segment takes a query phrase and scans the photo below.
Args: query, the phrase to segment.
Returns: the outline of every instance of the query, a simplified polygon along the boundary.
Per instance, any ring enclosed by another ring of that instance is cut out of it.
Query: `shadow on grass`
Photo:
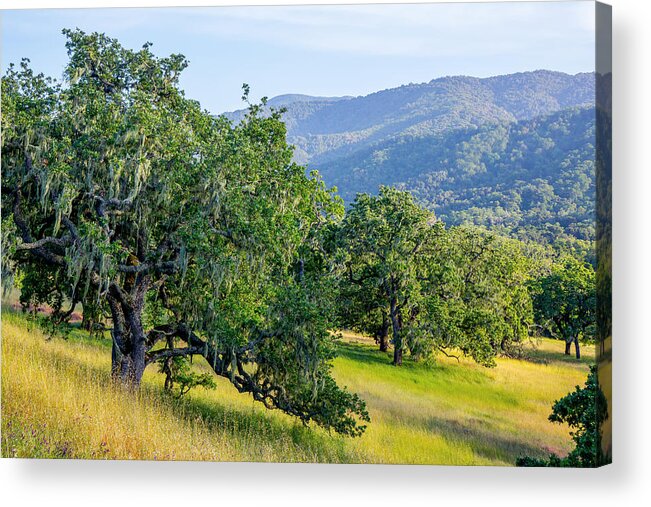
[[[343,358],[357,362],[363,365],[373,365],[382,366],[403,372],[416,370],[431,371],[441,369],[441,365],[435,362],[429,362],[423,361],[419,362],[415,361],[409,356],[403,358],[403,363],[400,367],[393,366],[393,351],[381,352],[379,348],[368,345],[356,343],[344,343],[337,344],[337,356]]]
[[[538,348],[534,348],[527,351],[525,355],[522,359],[533,363],[549,365],[548,364],[558,363],[576,367],[581,367],[585,365],[590,365],[595,364],[596,359],[595,355],[590,353],[582,355],[581,359],[576,359],[575,354],[566,355],[562,352],[551,351]]]
[[[220,431],[246,449],[246,451],[254,456],[246,461],[259,461],[263,456],[255,457],[258,448],[267,447],[271,444],[280,456],[285,450],[287,459],[277,461],[296,461],[298,457],[303,462],[330,462],[353,463],[361,461],[359,456],[347,449],[343,437],[328,434],[297,422],[283,422],[274,419],[264,412],[243,409],[239,410],[205,400],[183,398],[173,400],[177,413],[181,411],[183,419],[195,420],[200,417],[208,429]],[[255,402],[250,401],[249,407]],[[253,447],[256,451],[252,452]]]
[[[493,460],[497,459],[515,465],[516,458],[523,456],[542,457],[548,457],[551,452],[562,452],[558,450],[543,449],[527,443],[507,438],[487,429],[481,427],[485,422],[478,419],[471,419],[465,422],[439,417],[429,417],[424,422],[424,427],[451,440],[459,440],[469,445],[475,453],[483,457]]]
[[[397,368],[392,362],[393,356],[392,352],[385,353],[376,348],[361,344],[351,343],[345,343],[338,346],[338,356],[350,361],[354,361],[357,365],[379,367],[383,369],[375,372],[383,380],[391,379],[398,380],[397,387],[402,382],[406,381],[412,384],[428,385],[432,382],[438,384],[452,381],[456,383],[479,385],[483,384],[489,380],[487,376],[488,368],[471,369],[459,366],[455,363],[449,364],[439,361],[437,357],[417,362],[408,356],[403,359],[403,364]]]
[[[373,365],[392,366],[392,357],[390,353],[387,353],[376,350],[367,345],[347,343],[339,343],[337,346],[337,351],[338,357],[346,358],[364,365]],[[407,360],[405,364],[410,364]]]
[[[477,455],[491,460],[495,460],[514,465],[517,458],[522,456],[547,457],[551,452],[562,453],[562,450],[539,447],[535,444],[524,441],[527,435],[522,435],[521,440],[493,427],[490,420],[472,418],[460,420],[425,414],[413,413],[409,419],[405,419],[404,414],[399,408],[390,405],[382,406],[383,418],[392,424],[403,425],[420,431],[424,430],[439,435],[452,442],[458,441],[470,446]],[[404,373],[413,372],[415,378],[421,378],[422,373],[430,373],[437,385],[452,383],[456,385],[471,383],[482,384],[487,381],[483,370],[468,371],[455,365],[449,367],[445,365],[419,363],[407,360],[398,371],[388,371],[393,368],[390,355],[381,352],[368,345],[352,343],[344,343],[339,346],[339,356],[363,365],[385,366],[391,378],[404,377]],[[499,397],[500,401],[514,407],[521,402],[517,396],[507,397],[507,393],[497,391],[493,396]],[[557,360],[557,355],[550,351],[549,357]]]

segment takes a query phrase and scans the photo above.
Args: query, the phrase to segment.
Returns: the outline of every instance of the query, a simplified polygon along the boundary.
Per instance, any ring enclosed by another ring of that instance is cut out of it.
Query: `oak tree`
[[[519,243],[473,227],[456,227],[448,229],[429,212],[416,204],[411,194],[388,187],[381,187],[378,195],[358,194],[341,224],[339,233],[342,262],[340,312],[343,316],[343,324],[378,337],[389,331],[394,347],[394,365],[401,364],[404,350],[408,350],[413,358],[426,357],[439,352],[452,356],[458,350],[483,365],[493,366],[496,354],[511,354],[527,338],[533,319],[531,300],[526,284],[529,277],[529,264]]]
[[[28,60],[9,68],[2,80],[2,165],[3,271],[45,270],[53,286],[70,301],[97,306],[107,314],[112,340],[112,375],[117,383],[137,390],[146,367],[175,357],[203,356],[217,375],[227,378],[238,389],[267,406],[348,435],[360,435],[368,418],[362,399],[337,385],[329,372],[336,344],[331,331],[332,284],[327,263],[318,246],[319,229],[342,214],[342,204],[315,174],[306,177],[304,168],[293,163],[279,111],[261,115],[262,105],[252,105],[245,119],[237,125],[209,114],[179,88],[179,78],[188,63],[182,55],[156,57],[148,43],[138,50],[129,50],[105,35],[65,29],[69,60],[61,83],[31,71]]]
[[[394,354],[393,365],[402,365],[406,335],[414,331],[420,307],[422,277],[427,269],[426,264],[419,261],[426,252],[434,248],[437,236],[443,229],[432,213],[418,206],[409,192],[403,192],[391,187],[381,186],[377,196],[359,193],[343,219],[340,230],[340,240],[341,250],[344,254],[344,282],[356,287],[351,300],[367,307],[354,313],[376,312],[373,325],[387,317],[390,324]]]
[[[553,264],[549,273],[537,279],[532,285],[533,299],[537,322],[555,336],[566,341],[565,354],[570,355],[570,347],[574,342],[576,359],[580,359],[580,340],[590,341],[594,340],[596,316],[596,285],[594,267],[571,256],[568,256]]]
[[[533,311],[531,298],[527,286],[531,270],[531,262],[523,252],[521,243],[475,227],[461,226],[450,228],[439,258],[445,269],[437,285],[443,304],[439,305],[439,317],[436,321],[436,333],[440,336],[439,341],[442,346],[453,346],[483,365],[494,366],[494,356],[500,354],[509,356],[516,354],[528,336],[533,322]]]

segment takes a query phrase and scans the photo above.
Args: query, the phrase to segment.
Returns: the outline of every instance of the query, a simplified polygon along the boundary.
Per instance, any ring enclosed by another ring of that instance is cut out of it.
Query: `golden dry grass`
[[[356,439],[343,438],[316,428],[307,428],[284,414],[267,410],[234,390],[226,380],[219,379],[216,391],[197,389],[178,401],[162,390],[162,378],[152,369],[146,372],[141,392],[135,395],[110,386],[110,351],[106,340],[91,340],[79,332],[66,341],[58,339],[47,340],[39,330],[29,329],[24,317],[4,311],[2,325],[2,455],[6,457],[58,457],[124,459],[167,459],[186,460],[468,464],[513,465],[517,457],[524,454],[542,457],[552,451],[563,455],[572,447],[567,428],[547,422],[552,402],[585,381],[589,359],[578,363],[563,356],[562,342],[544,341],[534,356],[539,362],[499,359],[497,368],[487,369],[462,359],[459,365],[454,359],[442,358],[429,365],[407,362],[401,369],[391,366],[388,356],[379,352],[364,338],[347,333],[333,372],[339,383],[360,394],[367,402],[372,421],[363,437]]]
[[[563,355],[564,343],[552,340],[543,340],[529,354],[534,361],[500,358],[496,368],[488,369],[462,358],[458,364],[454,358],[440,357],[433,366],[407,364],[400,369],[390,366],[388,360],[358,336],[350,336],[358,344],[339,358],[336,371],[338,380],[360,394],[368,403],[373,422],[365,439],[357,442],[358,448],[373,452],[379,462],[432,462],[450,464],[513,464],[516,457],[523,455],[546,456],[552,451],[563,456],[572,448],[567,427],[551,424],[547,419],[553,402],[584,382],[593,356],[589,355],[580,361]],[[432,436],[413,446],[406,436],[393,430],[407,426],[418,438],[425,434]],[[359,363],[365,362],[359,348],[376,359],[361,369]]]

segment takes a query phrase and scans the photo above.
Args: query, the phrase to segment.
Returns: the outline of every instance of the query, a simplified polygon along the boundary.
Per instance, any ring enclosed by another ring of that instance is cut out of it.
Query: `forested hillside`
[[[299,163],[310,162],[314,164],[342,156],[380,141],[407,135],[412,136],[429,135],[453,129],[477,127],[485,123],[529,119],[570,107],[594,104],[594,78],[592,73],[583,73],[572,76],[564,73],[541,70],[480,79],[466,76],[442,77],[426,83],[405,85],[359,97],[316,97],[294,94],[275,97],[268,102],[269,107],[285,107],[287,110],[283,117],[288,129],[288,140],[297,147],[295,157]],[[243,117],[245,110],[225,114],[236,122]]]
[[[471,223],[496,228],[517,236],[544,240],[566,235],[581,239],[592,239],[594,235],[594,73],[584,73],[573,75],[542,70],[480,79],[463,76],[439,78],[423,84],[410,84],[360,97],[313,97],[302,95],[284,95],[269,100],[268,108],[286,108],[283,118],[288,128],[288,141],[295,146],[294,159],[320,171],[327,184],[336,186],[347,204],[353,200],[357,192],[376,192],[380,184],[397,186],[412,191],[420,202],[449,224]],[[226,114],[235,122],[242,118],[243,111]]]
[[[474,129],[462,129],[435,135],[394,140],[360,151],[348,157],[325,163],[319,167],[326,181],[337,186],[346,202],[352,200],[357,192],[367,192],[381,184],[394,185],[410,190],[422,204],[435,211],[437,216],[449,224],[472,223],[528,235],[541,234],[552,238],[564,232],[580,239],[592,239],[594,235],[594,197],[595,193],[594,168],[594,108],[576,108],[521,122],[490,124]]]

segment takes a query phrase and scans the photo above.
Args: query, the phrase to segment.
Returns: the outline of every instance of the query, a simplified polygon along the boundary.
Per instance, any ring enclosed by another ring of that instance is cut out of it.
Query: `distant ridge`
[[[281,107],[296,102],[333,102],[352,98],[352,96],[334,97],[329,97],[313,96],[301,94],[284,94],[272,98],[268,100],[267,105],[274,107]]]
[[[295,146],[294,160],[320,172],[327,184],[336,186],[346,202],[351,202],[357,192],[376,193],[379,184],[390,184],[411,190],[421,202],[450,224],[471,223],[502,228],[519,235],[556,237],[560,233],[583,239],[591,239],[594,208],[594,129],[595,73],[568,74],[549,70],[536,70],[492,77],[446,76],[425,83],[405,85],[357,97],[316,97],[298,94],[281,95],[268,101],[269,107],[284,107],[288,141]],[[236,122],[245,111],[236,111],[225,115]]]
[[[461,76],[450,76],[434,79],[426,83],[405,85],[357,97],[316,97],[298,94],[280,95],[269,100],[268,106],[288,108],[284,118],[288,128],[288,140],[297,147],[295,159],[301,163],[318,163],[345,155],[374,143],[405,135],[410,136],[428,135],[458,128],[476,127],[488,123],[529,119],[570,107],[590,105],[595,101],[594,73],[582,73],[571,75],[546,69],[484,78]],[[241,110],[224,114],[233,121],[240,121],[245,111]]]

